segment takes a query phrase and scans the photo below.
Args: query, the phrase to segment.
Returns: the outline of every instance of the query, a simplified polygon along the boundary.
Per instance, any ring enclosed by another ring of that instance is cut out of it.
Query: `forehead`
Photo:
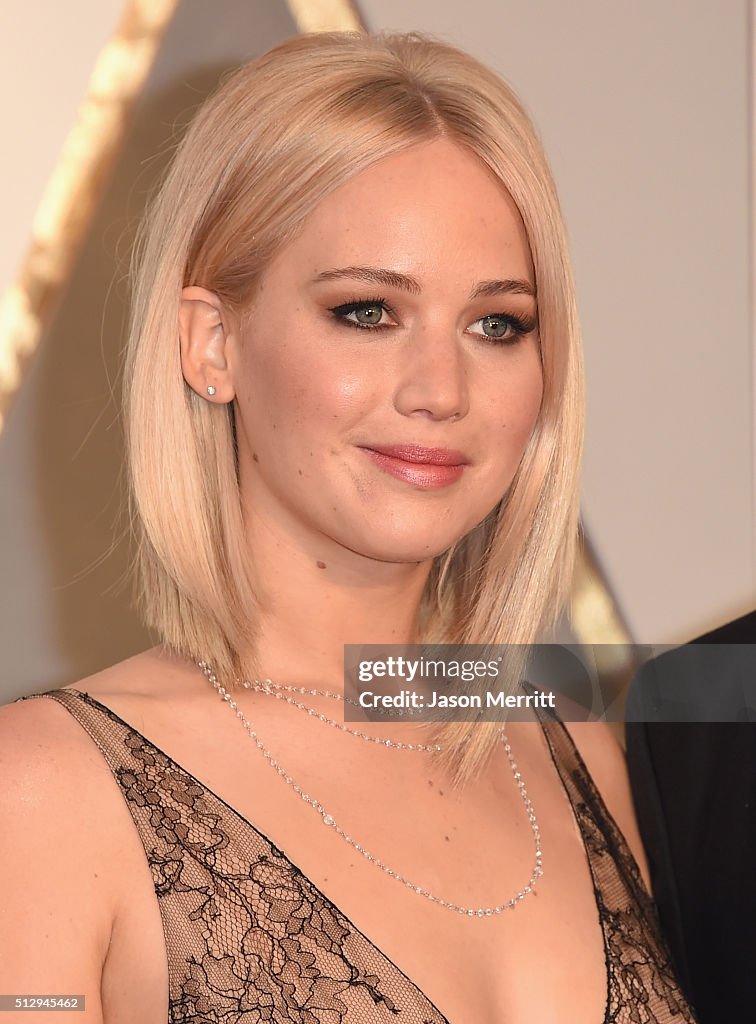
[[[384,158],[360,172],[323,199],[309,215],[296,239],[280,255],[283,261],[315,273],[327,266],[373,264],[418,276],[422,280],[448,283],[452,277],[463,283],[498,275],[533,280],[532,260],[524,226],[517,207],[502,183],[472,152],[445,139],[420,144]]]

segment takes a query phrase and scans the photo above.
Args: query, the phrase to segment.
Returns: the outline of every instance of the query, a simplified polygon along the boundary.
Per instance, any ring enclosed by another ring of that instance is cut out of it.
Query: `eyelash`
[[[346,319],[349,314],[363,308],[378,307],[391,316],[395,315],[392,309],[383,298],[371,298],[362,300],[354,299],[338,306],[329,308],[335,319],[343,325],[361,330],[372,331],[380,331],[395,326],[390,324],[381,324],[369,325]],[[508,337],[498,338],[482,335],[477,335],[493,345],[511,345],[517,343],[524,336],[534,331],[538,323],[534,318],[510,313],[493,313],[479,318],[475,321],[490,318],[499,319],[512,328],[514,334]]]

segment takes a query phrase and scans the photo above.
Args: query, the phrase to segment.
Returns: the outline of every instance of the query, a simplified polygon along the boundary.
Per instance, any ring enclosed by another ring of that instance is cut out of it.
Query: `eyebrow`
[[[321,272],[313,279],[314,283],[348,278],[361,280],[408,292],[417,295],[423,290],[417,279],[409,275],[382,268],[362,266],[350,266],[343,268],[326,270]],[[470,293],[470,301],[483,297],[493,297],[505,294],[523,294],[536,298],[534,286],[529,281],[518,279],[505,279],[484,281],[477,284]]]

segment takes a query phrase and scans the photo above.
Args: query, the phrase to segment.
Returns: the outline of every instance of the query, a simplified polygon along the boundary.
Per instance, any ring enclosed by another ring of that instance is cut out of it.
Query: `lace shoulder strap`
[[[169,1024],[229,1024],[254,1019],[279,1024],[290,1021],[371,1024],[394,1020],[398,1014],[408,1024],[449,1024],[437,1008],[266,836],[116,714],[84,692],[60,689],[29,697],[50,697],[63,704],[88,732],[111,767],[138,830],[150,867],[164,927],[169,971]]]
[[[539,708],[538,713],[553,762],[572,806],[583,840],[592,877],[604,942],[609,984],[609,999],[606,1022],[627,1021],[637,1024],[679,1024],[696,1020],[676,981],[667,944],[662,932],[655,904],[642,879],[637,862],[596,786],[566,726],[553,711]]]

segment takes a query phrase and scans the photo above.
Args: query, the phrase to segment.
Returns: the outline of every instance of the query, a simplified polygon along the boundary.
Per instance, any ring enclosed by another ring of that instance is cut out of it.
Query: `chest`
[[[207,782],[290,858],[275,858],[266,869],[259,858],[264,847],[249,847],[250,826],[229,812],[216,824],[217,842],[225,841],[226,873],[237,877],[237,887],[186,860],[182,882],[190,888],[181,900],[157,899],[155,881],[136,831],[123,837],[125,883],[130,898],[122,905],[103,983],[103,999],[111,992],[123,1019],[165,1024],[171,985],[171,945],[181,946],[180,933],[193,934],[198,961],[206,960],[197,980],[198,989],[211,985],[206,966],[242,949],[246,966],[255,957],[292,986],[330,979],[334,1006],[344,1002],[342,983],[349,977],[378,979],[353,988],[358,998],[367,992],[380,1012],[382,995],[398,1004],[425,996],[453,1024],[576,1020],[602,1024],[607,986],[602,935],[585,848],[567,797],[555,772],[544,771],[535,753],[522,749],[518,757],[541,826],[544,870],[536,891],[513,909],[488,918],[470,918],[430,903],[370,863],[330,829],[265,765],[244,764],[245,771],[225,771],[216,758],[206,761]],[[514,782],[504,765],[474,797],[455,795],[422,772],[371,767],[370,760],[361,763],[359,785],[334,785],[333,761],[321,771],[310,757],[308,785],[358,842],[403,876],[443,898],[465,906],[492,906],[503,902],[528,883],[534,861],[533,836]],[[254,882],[239,886],[238,879],[250,862],[258,864]],[[195,928],[186,920],[196,912]]]

